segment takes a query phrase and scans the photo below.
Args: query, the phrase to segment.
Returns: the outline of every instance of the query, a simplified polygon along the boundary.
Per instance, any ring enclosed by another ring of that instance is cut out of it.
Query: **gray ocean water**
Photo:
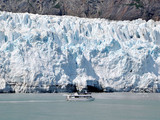
[[[69,102],[65,100],[65,98],[64,94],[0,94],[0,120],[160,120],[160,94],[145,94],[123,93],[93,93],[95,94],[91,94],[95,97],[95,101],[91,102]]]

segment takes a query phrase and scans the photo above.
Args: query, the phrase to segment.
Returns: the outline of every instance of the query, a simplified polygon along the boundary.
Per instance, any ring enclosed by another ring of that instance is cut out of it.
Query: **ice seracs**
[[[5,81],[4,88],[3,85],[0,89],[8,89],[14,92],[46,92],[74,90],[76,88],[81,90],[89,86],[104,90],[105,91],[133,91],[160,92],[160,69],[159,71],[160,65],[159,61],[160,59],[160,22],[156,22],[151,20],[146,22],[146,21],[140,19],[132,21],[110,21],[103,19],[91,19],[68,16],[55,16],[39,15],[24,13],[18,13],[0,12],[0,82]],[[15,83],[12,85],[6,83]]]

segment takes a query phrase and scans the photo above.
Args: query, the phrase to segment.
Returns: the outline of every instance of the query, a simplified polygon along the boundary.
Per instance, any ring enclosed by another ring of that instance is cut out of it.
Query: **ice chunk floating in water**
[[[53,92],[56,90],[65,91],[74,90],[74,85],[80,90],[88,86],[98,88],[107,91],[132,91],[159,92],[160,88],[160,69],[159,71],[160,63],[160,22],[155,22],[151,20],[147,22],[140,19],[132,21],[110,21],[103,19],[90,19],[67,16],[58,16],[36,15],[25,13],[21,14],[17,13],[0,12],[0,82],[4,84],[0,86],[0,90],[6,92],[34,92],[38,91],[43,92]]]

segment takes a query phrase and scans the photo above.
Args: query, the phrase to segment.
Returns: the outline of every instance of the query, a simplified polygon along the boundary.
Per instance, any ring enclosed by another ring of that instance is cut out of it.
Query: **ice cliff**
[[[160,92],[160,36],[160,22],[155,22],[151,20],[147,22],[140,19],[132,21],[111,21],[103,19],[90,19],[67,16],[58,17],[60,16],[35,15],[26,13],[21,14],[17,13],[0,12],[0,92],[36,92],[47,91],[54,92],[55,90],[68,91],[74,89],[74,86],[80,90],[89,86],[95,87],[104,91],[119,91],[152,92]]]

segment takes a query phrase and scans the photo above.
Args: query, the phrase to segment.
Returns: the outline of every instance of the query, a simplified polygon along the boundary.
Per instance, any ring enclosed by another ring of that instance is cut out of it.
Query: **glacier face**
[[[39,88],[46,90],[48,90],[50,85],[59,85],[63,88],[70,84],[75,84],[78,90],[84,89],[87,85],[96,86],[97,82],[104,91],[106,90],[113,89],[113,91],[139,91],[143,90],[148,91],[159,92],[160,86],[160,72],[159,68],[160,64],[160,22],[155,22],[151,20],[147,22],[140,19],[132,21],[110,21],[103,19],[90,19],[67,16],[56,16],[36,15],[25,13],[18,13],[0,12],[0,87],[1,90],[7,90],[12,89],[16,92],[31,92]],[[10,82],[10,86],[6,85]]]

